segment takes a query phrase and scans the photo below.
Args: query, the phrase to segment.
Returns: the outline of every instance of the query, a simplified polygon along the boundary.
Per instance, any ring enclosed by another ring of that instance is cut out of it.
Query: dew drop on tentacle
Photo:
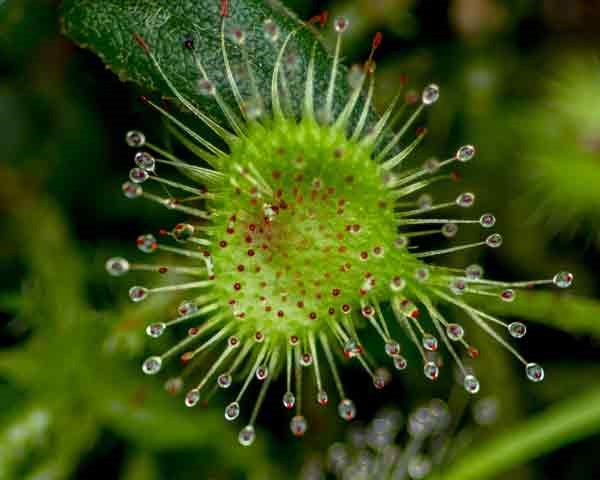
[[[511,302],[515,300],[516,294],[514,290],[512,289],[504,289],[500,294],[500,298],[505,302]]]
[[[431,84],[423,89],[422,96],[422,103],[425,105],[431,105],[436,102],[439,98],[439,86],[435,84]]]
[[[156,161],[154,157],[149,153],[145,151],[140,151],[135,154],[134,159],[135,164],[140,168],[148,172],[154,172],[156,165]]]
[[[553,278],[553,282],[557,287],[562,288],[567,288],[571,286],[574,278],[573,274],[564,271],[556,274]]]
[[[471,394],[475,394],[479,392],[480,388],[480,384],[478,380],[475,376],[471,374],[467,374],[464,378],[463,384],[466,391]]]
[[[187,392],[187,393],[184,400],[185,405],[190,408],[196,406],[200,399],[200,390],[196,388],[194,388]]]
[[[129,291],[129,295],[130,299],[134,302],[139,302],[145,299],[147,296],[149,292],[147,288],[140,286],[132,286]]]
[[[401,371],[406,369],[408,365],[406,358],[401,355],[396,355],[393,360],[394,366],[396,369]]]
[[[189,300],[185,300],[180,303],[180,304],[177,309],[178,314],[182,316],[190,315],[198,311],[198,305],[194,302]]]
[[[425,334],[422,338],[422,342],[423,348],[424,348],[428,351],[434,352],[438,350],[438,342],[437,338],[430,334]]]
[[[304,416],[298,415],[292,418],[290,422],[290,429],[293,435],[297,437],[300,437],[304,435],[307,429],[307,422]]]
[[[285,408],[290,409],[292,409],[295,405],[295,397],[293,393],[289,391],[284,394],[282,398],[282,402]]]
[[[161,357],[157,356],[151,356],[144,361],[142,365],[142,370],[145,374],[150,375],[154,375],[160,371],[162,365],[162,361]]]
[[[466,192],[459,195],[456,200],[456,204],[460,207],[464,208],[468,208],[474,205],[475,199],[475,195],[470,192]]]
[[[156,238],[151,234],[146,234],[138,236],[136,240],[136,244],[139,250],[145,253],[152,253],[157,249],[158,245]]]
[[[138,167],[137,167],[130,170],[129,177],[132,182],[138,184],[144,183],[149,177],[149,175],[147,171]]]
[[[151,324],[147,326],[146,330],[146,334],[151,337],[156,338],[160,337],[164,332],[166,328],[166,324],[163,322],[157,322]]]
[[[467,162],[471,160],[475,155],[476,151],[475,147],[472,145],[466,145],[459,148],[456,154],[456,159],[459,161],[463,162]]]
[[[243,446],[248,446],[252,445],[255,439],[255,431],[253,426],[249,425],[241,430],[239,434],[238,439],[239,443]]]
[[[229,373],[225,373],[220,375],[219,375],[217,379],[217,384],[220,388],[225,389],[229,388],[231,386],[232,382],[232,377]]]
[[[428,379],[432,380],[436,380],[439,376],[439,368],[436,363],[432,361],[429,361],[424,364],[424,374]]]
[[[123,193],[126,197],[131,199],[140,197],[143,193],[142,187],[138,184],[129,181],[122,184],[122,189]]]
[[[513,322],[508,325],[508,330],[510,335],[514,338],[521,338],[525,336],[527,331],[526,327],[523,323],[519,322]]]
[[[125,137],[126,143],[129,147],[136,148],[140,148],[144,146],[146,142],[146,138],[143,132],[135,130],[132,130],[127,132]]]
[[[455,237],[458,232],[458,227],[456,223],[455,223],[450,222],[443,225],[441,230],[443,235],[447,238],[451,238]]]
[[[496,219],[494,215],[490,213],[482,214],[479,220],[480,225],[484,228],[490,228],[496,225]]]
[[[495,234],[490,235],[486,238],[485,242],[489,247],[493,248],[497,248],[501,246],[502,244],[503,239],[501,235],[497,233],[493,233]]]
[[[465,269],[465,273],[466,277],[470,280],[479,280],[483,278],[484,271],[482,267],[480,265],[474,264],[469,266]]]
[[[526,374],[528,379],[534,382],[541,382],[544,378],[545,373],[543,368],[539,364],[535,363],[528,363],[525,368],[526,370]]]
[[[355,405],[353,401],[349,399],[342,399],[338,405],[338,412],[341,418],[345,420],[350,421],[354,419],[356,415],[356,409]]]
[[[463,327],[459,324],[455,323],[449,323],[446,327],[446,333],[449,339],[453,341],[459,341],[463,339],[464,335],[464,331]]]
[[[328,404],[328,396],[327,392],[323,390],[319,390],[317,393],[317,403],[322,406],[324,406]]]
[[[108,273],[113,276],[120,276],[125,274],[129,271],[130,267],[129,262],[125,259],[121,257],[114,257],[106,260],[105,268]]]
[[[224,415],[225,419],[229,421],[233,421],[234,420],[239,416],[240,412],[240,407],[238,402],[232,402],[225,408]]]

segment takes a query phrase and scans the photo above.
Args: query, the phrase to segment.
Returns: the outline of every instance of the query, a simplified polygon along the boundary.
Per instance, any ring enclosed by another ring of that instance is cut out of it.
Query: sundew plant
[[[184,370],[167,379],[168,390],[185,392],[185,405],[192,408],[220,388],[230,400],[224,411],[226,420],[247,419],[238,437],[241,445],[250,446],[255,440],[255,423],[268,390],[277,390],[284,407],[294,411],[289,427],[294,435],[303,436],[308,425],[303,413],[303,402],[336,403],[339,416],[348,421],[356,416],[356,405],[347,395],[338,370],[344,359],[361,364],[368,382],[378,389],[385,387],[389,373],[362,347],[361,328],[375,330],[391,366],[398,370],[418,367],[431,382],[440,377],[443,357],[450,357],[461,372],[465,390],[475,395],[481,388],[475,371],[466,368],[461,357],[477,358],[479,350],[469,342],[469,328],[480,328],[515,356],[532,382],[544,380],[544,368],[524,358],[511,343],[526,335],[526,326],[519,322],[506,323],[469,303],[476,296],[499,302],[513,302],[518,289],[547,285],[569,288],[574,276],[564,271],[542,280],[513,282],[486,279],[478,264],[459,269],[444,266],[444,257],[454,252],[478,247],[497,248],[503,244],[492,213],[462,214],[473,209],[475,195],[468,190],[437,204],[429,193],[442,181],[459,181],[458,169],[473,160],[477,151],[473,145],[459,145],[441,161],[419,159],[415,151],[427,133],[415,124],[421,113],[438,102],[441,85],[426,85],[418,98],[405,94],[403,78],[398,80],[398,92],[381,116],[372,110],[376,73],[376,51],[383,39],[380,33],[373,35],[371,53],[363,63],[346,69],[341,60],[344,34],[352,27],[347,19],[320,14],[305,23],[262,6],[248,20],[244,6],[232,0],[208,3],[203,26],[180,36],[167,50],[177,52],[168,62],[151,38],[134,30],[124,37],[127,47],[119,61],[141,53],[140,70],[155,72],[169,95],[168,105],[144,96],[142,101],[168,121],[170,131],[195,159],[187,160],[148,139],[142,131],[130,130],[125,140],[134,150],[134,164],[122,189],[127,198],[152,202],[180,214],[179,222],[139,236],[136,242],[140,252],[172,254],[172,262],[144,262],[118,256],[106,261],[106,270],[116,277],[132,271],[154,272],[169,282],[148,280],[130,287],[129,298],[136,303],[158,294],[182,300],[173,316],[149,324],[146,333],[157,338],[170,328],[183,333],[183,338],[166,350],[149,356],[142,364],[143,373],[153,375],[180,361]],[[195,83],[189,86],[170,74],[172,58],[179,58],[195,71]],[[480,242],[448,244],[461,227],[482,229]],[[324,50],[317,29],[334,29],[336,39],[331,56]],[[409,365],[402,351],[413,348],[420,352],[421,364]],[[204,125],[199,130],[175,112],[174,104]],[[156,14],[157,30],[171,20],[167,11]],[[245,398],[252,382],[261,384],[257,398]],[[303,391],[303,378],[314,376],[315,390]],[[460,323],[448,320],[442,310],[456,309]],[[325,376],[332,376],[337,393],[325,391]],[[308,56],[299,53],[308,42]],[[265,42],[271,53],[264,56]]]

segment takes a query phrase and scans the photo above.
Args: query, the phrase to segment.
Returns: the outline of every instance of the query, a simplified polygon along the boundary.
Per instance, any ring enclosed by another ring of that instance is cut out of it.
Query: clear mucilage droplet
[[[149,293],[147,288],[140,286],[132,286],[129,291],[129,295],[130,299],[134,302],[139,302],[145,299]]]
[[[187,393],[184,400],[185,405],[190,408],[196,406],[200,399],[200,390],[196,388],[194,388]]]
[[[424,364],[424,374],[428,379],[432,380],[436,380],[439,376],[439,368],[436,364],[436,363],[432,361],[429,361]]]
[[[127,132],[125,139],[128,146],[134,148],[138,148],[143,147],[146,141],[145,135],[141,131],[133,130]]]
[[[439,87],[435,84],[431,84],[424,88],[422,95],[422,103],[425,105],[431,105],[436,102],[439,98]]]
[[[353,401],[349,399],[343,399],[338,405],[338,412],[341,418],[345,420],[349,421],[354,419],[356,415],[356,409],[355,405]]]
[[[232,402],[225,408],[224,415],[226,420],[231,421],[235,420],[239,415],[240,413],[240,407],[238,402]]]
[[[401,371],[406,369],[408,365],[406,358],[401,355],[398,355],[393,358],[394,366],[396,369]]]
[[[145,374],[150,375],[154,375],[160,371],[162,365],[162,361],[161,357],[157,356],[151,356],[144,361],[142,365],[142,369]]]
[[[140,185],[132,182],[125,182],[122,186],[123,193],[127,198],[131,199],[139,197],[143,194],[143,190]]]
[[[475,199],[475,195],[470,192],[466,192],[459,195],[456,200],[456,204],[460,207],[464,208],[468,208],[474,205]]]
[[[519,322],[513,322],[508,325],[508,330],[510,334],[513,338],[521,338],[525,336],[527,331],[526,327],[523,323]]]
[[[136,241],[136,244],[139,250],[145,253],[152,253],[157,249],[158,245],[156,238],[151,234],[139,235]]]
[[[267,18],[263,23],[264,35],[266,40],[272,43],[276,43],[279,38],[280,34],[280,30],[277,24],[270,18]]]
[[[123,275],[129,271],[130,267],[129,263],[126,259],[119,257],[114,257],[109,259],[108,259],[105,265],[105,268],[108,273],[113,276],[119,276]]]
[[[493,233],[495,234],[490,235],[486,238],[485,242],[489,247],[493,248],[497,248],[501,246],[502,244],[503,239],[501,235],[497,233]]]
[[[290,430],[295,436],[300,437],[304,435],[307,429],[307,422],[304,416],[298,415],[292,418],[290,422]]]
[[[459,148],[456,154],[456,158],[458,161],[465,162],[469,161],[475,156],[476,150],[474,146],[472,145],[466,145]]]
[[[287,391],[283,396],[282,400],[284,407],[288,409],[292,409],[294,407],[295,403],[295,397],[292,392]]]
[[[255,431],[253,426],[249,425],[241,430],[238,437],[239,443],[243,446],[248,446],[252,445],[255,439]]]
[[[528,363],[525,368],[526,368],[526,374],[529,380],[536,382],[541,382],[544,378],[544,370],[539,364],[535,363]]]
[[[468,374],[469,375],[465,375],[463,383],[465,390],[469,393],[474,394],[478,393],[480,389],[480,385],[478,380],[474,375]]]
[[[151,337],[156,338],[160,337],[164,332],[166,328],[166,324],[163,322],[157,322],[147,326],[146,330],[146,334]]]
[[[483,278],[484,271],[482,267],[480,265],[474,264],[469,266],[465,269],[465,273],[466,277],[470,280],[478,280],[482,278]]]
[[[566,288],[570,287],[572,283],[574,278],[573,274],[567,272],[563,272],[565,271],[557,273],[553,278],[553,284],[560,288]]]
[[[135,154],[134,159],[135,164],[140,168],[148,172],[154,172],[156,165],[156,161],[154,157],[149,153],[144,151],[140,151]]]
[[[334,21],[334,28],[337,33],[342,33],[346,31],[349,25],[349,22],[347,18],[340,16],[341,17],[337,17]]]
[[[132,182],[138,184],[144,183],[149,177],[149,175],[147,171],[143,169],[137,167],[130,170],[129,177]]]
[[[446,328],[446,333],[449,339],[453,341],[460,341],[464,336],[464,330],[462,326],[456,323],[449,323]]]

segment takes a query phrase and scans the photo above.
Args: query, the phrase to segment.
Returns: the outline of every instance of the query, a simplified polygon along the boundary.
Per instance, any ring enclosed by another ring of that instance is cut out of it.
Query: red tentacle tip
[[[401,74],[400,77],[400,82],[402,86],[406,86],[408,84],[409,80],[409,79],[408,75],[404,74]]]
[[[383,39],[383,34],[380,32],[376,32],[372,42],[372,48],[373,50],[377,49],[380,45]]]
[[[325,10],[319,14],[312,17],[308,20],[308,23],[312,25],[317,23],[322,27],[324,27],[326,23],[329,16],[329,12]]]
[[[134,31],[133,36],[135,40],[138,44],[146,53],[150,53],[150,48],[149,46],[144,39],[139,33],[135,32]]]
[[[225,17],[229,16],[228,4],[228,0],[221,0],[220,3],[220,13],[221,17]]]

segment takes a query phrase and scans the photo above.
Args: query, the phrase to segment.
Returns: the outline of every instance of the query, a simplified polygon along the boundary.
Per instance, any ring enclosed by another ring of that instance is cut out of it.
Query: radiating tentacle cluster
[[[205,124],[219,141],[212,141],[189,128],[168,110],[148,99],[144,100],[170,121],[174,135],[198,157],[200,165],[190,164],[148,141],[140,131],[129,131],[125,141],[137,151],[129,181],[122,186],[125,197],[151,200],[192,220],[137,238],[138,249],[145,253],[162,252],[181,258],[180,265],[137,264],[122,258],[110,258],[105,266],[112,276],[135,270],[177,274],[185,280],[155,287],[132,286],[128,294],[135,303],[162,292],[184,297],[173,319],[148,325],[147,334],[158,338],[168,329],[189,325],[186,337],[162,354],[149,357],[143,364],[145,374],[157,374],[168,359],[178,356],[186,368],[166,383],[174,393],[186,386],[185,404],[190,407],[238,381],[242,386],[224,411],[227,421],[239,417],[243,398],[254,380],[261,384],[248,424],[238,435],[243,446],[253,443],[255,421],[272,380],[281,373],[285,376],[284,407],[296,410],[289,427],[300,437],[308,427],[302,412],[303,370],[311,370],[317,390],[310,396],[323,406],[329,402],[324,376],[327,365],[339,395],[338,413],[346,421],[356,417],[356,405],[347,397],[337,368],[339,353],[363,366],[376,388],[384,387],[390,374],[365,353],[357,331],[362,324],[370,325],[379,335],[392,365],[400,371],[408,367],[397,335],[402,331],[421,355],[425,377],[436,380],[442,361],[437,351],[441,340],[463,373],[465,390],[478,393],[479,381],[463,364],[457,347],[475,359],[479,351],[467,341],[464,325],[447,321],[435,304],[454,306],[521,360],[531,381],[541,381],[545,373],[539,365],[526,361],[495,329],[499,327],[518,339],[526,334],[525,324],[504,322],[466,303],[468,295],[490,296],[499,301],[513,301],[516,289],[552,283],[563,289],[572,283],[572,275],[563,271],[550,280],[510,283],[485,280],[480,266],[455,269],[426,263],[425,259],[479,246],[500,247],[503,237],[491,232],[478,242],[429,250],[419,250],[416,240],[429,235],[451,240],[460,225],[475,225],[489,231],[496,221],[489,212],[473,219],[431,215],[450,208],[469,209],[476,197],[468,191],[449,201],[435,204],[423,191],[438,181],[458,178],[456,172],[444,173],[445,167],[463,165],[475,156],[475,147],[466,144],[444,161],[429,159],[421,167],[406,167],[405,162],[427,133],[419,127],[413,140],[405,140],[420,112],[438,101],[439,89],[434,83],[424,88],[419,102],[400,90],[381,117],[372,121],[371,108],[375,67],[372,55],[382,39],[377,33],[368,61],[347,71],[350,92],[343,105],[337,105],[336,87],[342,74],[340,63],[342,38],[349,22],[342,18],[333,20],[337,38],[329,79],[324,95],[315,88],[316,47],[302,75],[305,91],[290,93],[287,76],[299,74],[287,55],[299,30],[283,36],[273,19],[264,19],[264,36],[277,50],[269,92],[260,92],[252,64],[252,44],[241,29],[229,25],[227,1],[222,3],[220,36],[225,75],[237,109],[231,107],[205,67],[191,37],[182,41],[198,68],[198,91],[218,104],[228,124],[222,125],[179,93],[144,38],[135,37],[180,104]],[[243,67],[232,66],[228,52],[235,51]],[[174,169],[174,177],[162,176],[162,169]],[[393,316],[385,315],[382,306],[390,304]],[[291,102],[292,96],[302,95],[301,102]]]

